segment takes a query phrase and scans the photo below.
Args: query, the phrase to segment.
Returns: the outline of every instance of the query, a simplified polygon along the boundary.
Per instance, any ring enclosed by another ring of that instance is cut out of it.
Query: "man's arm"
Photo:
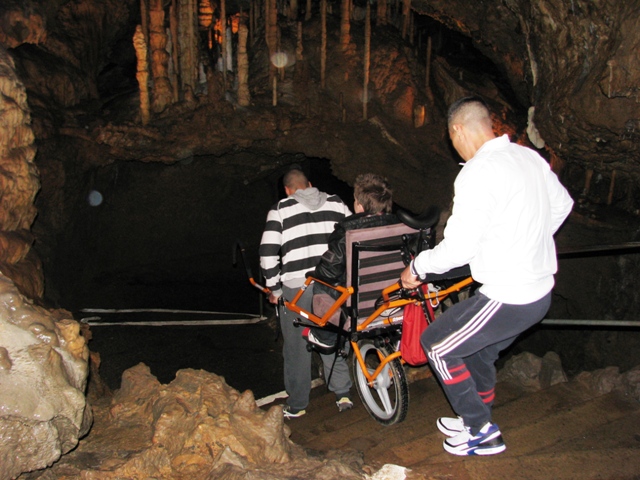
[[[268,212],[265,228],[261,240],[259,250],[261,271],[264,278],[266,287],[271,290],[270,301],[275,300],[282,295],[282,291],[280,281],[280,252],[282,240],[282,225],[277,210],[273,209]]]
[[[565,220],[571,211],[574,203],[567,190],[560,182],[555,173],[549,169],[546,176],[547,188],[551,210],[551,230],[555,235],[555,233]]]

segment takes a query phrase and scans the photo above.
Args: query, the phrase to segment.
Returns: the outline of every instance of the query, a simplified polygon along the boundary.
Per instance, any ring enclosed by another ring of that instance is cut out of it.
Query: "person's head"
[[[299,169],[293,168],[284,175],[283,180],[284,188],[288,197],[298,190],[303,190],[311,186],[311,184],[304,173]]]
[[[472,158],[480,147],[487,141],[495,137],[493,130],[493,125],[489,109],[483,99],[477,96],[460,98],[450,106],[448,113],[448,125],[449,135],[454,147],[461,157],[466,161]]]
[[[378,214],[381,213],[390,213],[392,208],[392,190],[386,178],[372,173],[366,173],[358,176],[355,181],[354,186],[355,209],[356,213]]]

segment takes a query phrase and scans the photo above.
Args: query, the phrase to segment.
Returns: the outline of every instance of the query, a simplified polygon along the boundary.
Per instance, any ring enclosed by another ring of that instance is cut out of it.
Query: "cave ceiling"
[[[118,119],[113,111],[137,111],[136,96],[131,96],[128,103],[117,103],[123,92],[134,92],[138,87],[125,70],[132,67],[130,44],[135,24],[140,21],[140,2],[131,0],[5,1],[0,6],[0,42],[12,52],[28,91],[36,135],[40,139],[62,134],[84,143],[84,167],[126,160],[173,162],[194,155],[219,155],[247,148],[272,158],[285,152],[332,159],[336,174],[349,181],[354,173],[340,166],[353,157],[361,158],[354,164],[364,166],[376,156],[383,162],[393,156],[392,147],[379,145],[380,154],[353,146],[371,125],[355,125],[349,138],[333,118],[321,118],[322,126],[291,110],[279,113],[257,105],[250,113],[238,111],[222,97],[209,100],[218,105],[203,112],[187,101],[154,118],[156,123],[144,128]],[[524,130],[526,111],[535,107],[534,122],[545,144],[544,152],[559,165],[570,164],[607,175],[614,170],[637,185],[640,168],[640,110],[638,100],[640,85],[640,0],[625,1],[585,0],[488,0],[475,2],[444,0],[414,0],[410,5],[416,19],[428,19],[463,37],[499,72],[506,87],[496,93],[460,76],[456,85],[451,85],[459,68],[434,58],[434,76],[449,68],[450,77],[433,84],[434,107],[443,111],[455,95],[479,92],[491,98],[497,106],[508,103],[500,113],[515,130]],[[429,147],[434,157],[451,156],[445,133],[440,132]],[[372,29],[380,52],[389,44],[397,51],[405,47],[381,29]],[[187,123],[196,117],[210,128],[208,135],[196,135]],[[421,163],[409,147],[401,156],[410,164]],[[318,128],[329,130],[328,140],[317,141]],[[85,116],[99,104],[103,118]],[[249,4],[230,2],[227,8],[230,13]],[[515,122],[505,117],[514,111],[521,119]],[[266,87],[254,87],[258,93],[269,93]],[[408,66],[406,74],[417,76]],[[336,15],[340,6],[336,3],[333,10]]]

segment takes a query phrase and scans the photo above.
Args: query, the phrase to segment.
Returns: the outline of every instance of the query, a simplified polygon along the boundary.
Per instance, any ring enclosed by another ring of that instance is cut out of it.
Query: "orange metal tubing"
[[[401,356],[401,352],[397,351],[391,354],[386,357],[383,357],[378,350],[378,354],[380,358],[381,362],[373,374],[369,374],[368,370],[365,364],[359,348],[356,342],[350,341],[351,345],[358,361],[358,363],[363,373],[367,379],[369,385],[372,386],[372,384],[380,373],[388,363]]]

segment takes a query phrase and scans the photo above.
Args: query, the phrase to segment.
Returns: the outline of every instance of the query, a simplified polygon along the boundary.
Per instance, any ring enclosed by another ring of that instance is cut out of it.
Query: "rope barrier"
[[[640,241],[636,241],[632,242],[627,242],[619,244],[600,245],[592,246],[568,248],[559,248],[556,255],[560,258],[571,256],[578,256],[587,253],[599,253],[617,251],[623,251],[640,249]]]
[[[85,308],[80,311],[86,313],[115,314],[142,313],[196,314],[204,315],[241,316],[246,318],[204,319],[162,320],[144,321],[146,320],[134,321],[103,321],[101,316],[93,316],[81,318],[79,322],[94,326],[209,326],[238,325],[255,324],[263,321],[267,319],[264,315],[260,315],[244,313],[191,310],[183,310],[152,308],[142,309],[107,309]]]
[[[544,319],[541,323],[545,325],[563,325],[586,326],[594,326],[617,327],[640,327],[640,320],[621,321],[617,320],[599,320],[567,319]]]

